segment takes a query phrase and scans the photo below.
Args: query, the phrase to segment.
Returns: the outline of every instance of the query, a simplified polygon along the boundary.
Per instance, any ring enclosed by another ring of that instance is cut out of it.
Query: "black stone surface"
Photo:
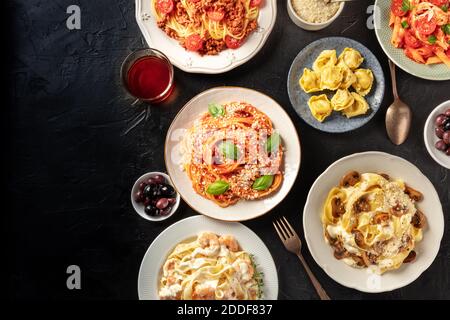
[[[3,21],[8,33],[3,50],[11,55],[12,61],[6,60],[10,103],[4,117],[4,176],[6,180],[8,209],[3,212],[6,239],[4,260],[9,268],[8,293],[12,298],[65,299],[136,299],[138,269],[145,251],[155,237],[172,223],[196,213],[183,203],[175,216],[160,224],[146,222],[134,212],[129,201],[130,189],[136,178],[147,171],[164,170],[163,150],[166,131],[177,112],[191,97],[208,88],[223,85],[243,86],[262,91],[277,100],[290,115],[300,135],[302,146],[301,172],[290,194],[278,207],[264,217],[245,223],[259,235],[273,254],[278,270],[280,299],[317,299],[316,294],[296,257],[287,253],[273,231],[271,220],[285,214],[300,230],[303,205],[311,184],[326,167],[343,156],[362,151],[380,150],[404,157],[419,167],[435,185],[443,205],[447,225],[439,254],[429,269],[413,283],[399,290],[380,294],[366,294],[341,286],[328,277],[304,249],[306,260],[331,297],[337,299],[450,299],[450,220],[449,171],[436,164],[427,153],[423,141],[423,126],[429,112],[438,104],[450,98],[450,82],[425,81],[398,70],[399,94],[413,108],[414,116],[410,138],[400,147],[390,144],[384,129],[384,114],[392,99],[388,77],[387,60],[378,43],[373,30],[368,30],[366,9],[373,1],[358,1],[347,5],[341,17],[327,29],[313,33],[300,30],[288,18],[285,1],[279,1],[276,25],[266,45],[250,62],[230,72],[220,75],[189,74],[176,70],[176,91],[171,100],[157,108],[153,108],[150,120],[125,137],[119,135],[135,112],[129,105],[133,101],[119,84],[119,66],[127,54],[146,45],[135,21],[134,1],[130,0],[6,0],[7,14]],[[344,134],[326,134],[310,128],[296,114],[290,104],[286,90],[287,73],[292,60],[303,47],[318,38],[332,35],[349,37],[361,42],[373,51],[383,65],[387,81],[386,95],[381,109],[370,123],[356,131]],[[66,287],[66,267],[72,264],[80,265],[82,272],[82,289],[69,291]],[[81,7],[82,30],[70,31],[66,28],[66,7],[74,3]]]

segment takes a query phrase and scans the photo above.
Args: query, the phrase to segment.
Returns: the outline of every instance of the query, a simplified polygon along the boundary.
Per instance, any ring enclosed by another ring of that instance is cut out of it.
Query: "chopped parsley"
[[[249,254],[252,265],[254,270],[254,274],[253,278],[254,278],[257,284],[258,290],[258,299],[263,299],[263,298],[264,290],[263,292],[264,286],[264,273],[258,270],[259,268],[255,261],[254,255],[250,254]]]
[[[401,24],[404,29],[410,28],[409,27],[409,25],[407,21],[406,20],[401,23]]]
[[[409,11],[410,9],[411,11],[411,4],[409,0],[403,0],[402,3],[401,10],[405,12]]]
[[[444,5],[441,7],[442,11],[447,12],[448,10],[448,5]]]
[[[445,24],[447,25],[444,25],[441,27],[443,32],[447,35],[450,35],[450,24]]]
[[[434,44],[435,43],[437,39],[436,36],[432,35],[431,34],[428,38],[428,42],[431,44]]]

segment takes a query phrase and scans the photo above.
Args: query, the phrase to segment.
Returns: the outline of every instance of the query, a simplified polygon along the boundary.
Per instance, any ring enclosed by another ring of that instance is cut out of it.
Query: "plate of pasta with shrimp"
[[[313,257],[329,276],[342,285],[362,291],[372,293],[390,291],[408,285],[420,276],[433,262],[439,251],[444,229],[444,216],[438,194],[429,179],[413,164],[399,157],[385,153],[373,151],[349,155],[335,162],[320,175],[310,189],[303,213],[303,223],[306,242]]]
[[[293,185],[300,167],[300,144],[297,132],[289,117],[281,106],[271,98],[254,90],[237,87],[218,87],[206,91],[196,96],[183,107],[173,121],[166,136],[165,151],[166,168],[177,190],[186,203],[198,212],[216,219],[231,221],[241,221],[256,218],[268,212],[283,200]]]
[[[149,46],[157,49],[166,54],[174,65],[187,72],[200,73],[220,73],[225,72],[248,61],[262,48],[273,28],[276,17],[276,0],[136,0],[136,18],[139,26]]]
[[[377,0],[375,4],[374,21],[375,32],[379,42],[387,56],[399,67],[409,73],[418,77],[430,80],[450,80],[450,0]]]
[[[140,300],[276,300],[278,295],[278,277],[274,261],[269,251],[263,242],[253,231],[238,222],[222,222],[202,216],[193,216],[180,221],[172,225],[162,232],[152,243],[145,254],[140,269],[138,279],[138,292]]]

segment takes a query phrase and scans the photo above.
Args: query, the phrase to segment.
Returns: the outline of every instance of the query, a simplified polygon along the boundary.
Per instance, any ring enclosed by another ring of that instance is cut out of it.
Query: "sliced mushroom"
[[[362,233],[358,230],[353,230],[352,232],[354,236],[355,242],[358,247],[363,248],[365,247],[364,237]]]
[[[337,238],[332,238],[328,232],[328,231],[325,230],[325,237],[327,240],[329,244],[333,246],[337,241]]]
[[[331,202],[332,212],[333,217],[338,218],[344,214],[345,214],[345,208],[340,198],[338,197],[334,197]]]
[[[412,216],[411,223],[412,225],[417,228],[424,228],[426,225],[426,218],[424,214],[419,210],[418,209],[413,217]]]
[[[387,180],[390,181],[390,176],[389,175],[384,173],[380,173],[380,177],[381,176]]]
[[[334,257],[339,260],[350,256],[349,252],[343,247],[341,243],[337,243],[333,246],[334,248]]]
[[[369,203],[367,195],[362,195],[358,200],[357,199],[353,205],[354,212],[357,213],[366,212],[370,211],[370,203]]]
[[[356,263],[359,267],[365,267],[367,266],[362,257],[355,254],[352,254],[351,257]]]
[[[369,260],[371,264],[375,264],[377,263],[378,255],[374,253],[368,253],[367,255]]]
[[[353,186],[360,181],[361,177],[359,173],[355,171],[352,171],[348,173],[341,179],[340,184],[341,187],[346,187]]]
[[[407,211],[407,207],[405,206],[403,206],[398,203],[396,205],[391,208],[390,212],[391,214],[396,216],[399,217],[406,213]]]
[[[412,188],[407,185],[405,185],[405,188],[404,193],[408,195],[412,200],[417,202],[422,200],[423,198],[423,194],[420,192]]]
[[[361,256],[364,263],[367,268],[371,263],[367,254],[365,251],[363,251]]]
[[[389,213],[383,212],[378,212],[374,215],[373,220],[373,222],[376,224],[382,224],[389,220]]]
[[[409,263],[414,261],[416,257],[416,253],[413,249],[403,261],[403,263]]]

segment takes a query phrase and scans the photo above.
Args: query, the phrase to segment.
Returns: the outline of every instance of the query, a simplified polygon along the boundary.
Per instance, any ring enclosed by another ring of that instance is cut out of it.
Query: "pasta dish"
[[[424,215],[416,206],[416,202],[421,201],[423,196],[419,191],[413,189],[400,180],[395,180],[384,174],[366,173],[360,174],[354,171],[344,176],[339,185],[330,191],[324,205],[322,220],[325,238],[334,250],[334,256],[351,266],[359,268],[370,268],[375,272],[381,274],[387,271],[397,269],[404,263],[412,262],[416,258],[415,246],[422,238],[422,231],[426,224],[426,219]]]
[[[262,276],[256,269],[251,255],[241,249],[235,238],[231,235],[225,235],[219,236],[210,232],[203,232],[193,241],[178,244],[168,257],[163,266],[159,289],[159,295],[161,299],[185,300],[255,300],[261,298],[263,283]]]
[[[445,63],[450,69],[450,21],[449,0],[393,0],[391,6],[390,19],[389,24],[393,30],[391,42],[397,48],[402,48],[406,56],[418,63],[427,64],[436,64]]]
[[[190,51],[195,51],[201,54],[214,55],[227,48],[236,49],[240,47],[245,40],[247,36],[257,28],[257,19],[259,14],[259,10],[262,0],[151,0],[152,9],[157,19],[158,26],[171,37],[175,39],[185,48]]]
[[[320,53],[312,65],[312,69],[304,68],[302,76],[299,80],[299,84],[303,91],[307,93],[322,92],[326,90],[335,91],[331,99],[325,93],[311,96],[308,102],[309,109],[314,118],[322,122],[334,111],[340,112],[348,118],[366,114],[369,110],[369,105],[364,97],[369,94],[372,89],[374,78],[372,71],[369,69],[359,68],[364,60],[360,52],[352,48],[345,48],[338,57],[335,50],[325,50]]]
[[[181,144],[182,166],[192,183],[194,190],[202,196],[213,201],[221,207],[226,207],[237,202],[241,199],[251,200],[256,199],[269,195],[280,187],[283,177],[280,169],[283,153],[280,135],[272,128],[272,123],[268,116],[246,102],[232,102],[224,104],[210,104],[207,111],[197,119],[187,133]]]

